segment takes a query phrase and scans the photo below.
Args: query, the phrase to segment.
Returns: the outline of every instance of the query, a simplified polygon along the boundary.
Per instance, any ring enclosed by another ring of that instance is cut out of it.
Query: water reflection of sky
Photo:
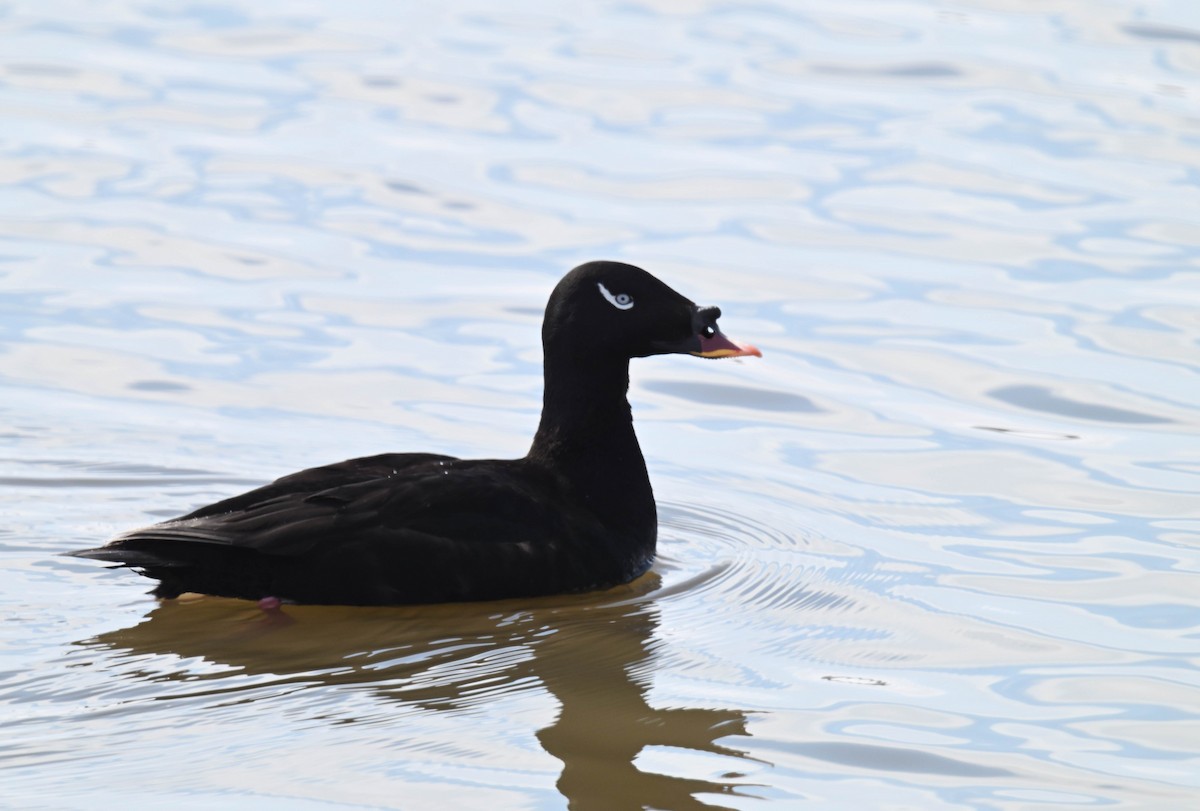
[[[230,805],[443,807],[447,791],[475,806],[602,807],[616,783],[630,805],[751,807],[757,798],[823,807],[1184,807],[1197,789],[1197,398],[1200,18],[1188,0],[1147,4],[930,2],[746,5],[670,0],[612,4],[311,2],[280,4],[9,3],[0,13],[0,424],[4,510],[0,702],[21,735],[5,748],[6,795],[56,807]],[[303,466],[390,449],[514,457],[525,450],[540,407],[540,306],[563,270],[597,256],[640,262],[697,301],[721,304],[727,330],[764,348],[762,363],[653,358],[635,365],[631,399],[663,514],[659,579],[620,599],[441,615],[425,629],[406,614],[306,614],[281,631],[230,605],[153,608],[136,578],[50,557],[140,522],[169,516]]]

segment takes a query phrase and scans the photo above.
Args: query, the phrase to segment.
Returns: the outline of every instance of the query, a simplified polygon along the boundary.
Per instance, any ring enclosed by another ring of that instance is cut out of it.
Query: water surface
[[[0,7],[0,515],[0,762],[3,804],[15,808],[553,809],[1189,808],[1200,794],[1200,441],[1200,224],[1200,15],[1190,0],[1129,4],[992,0],[753,4],[656,0],[615,3],[73,3]],[[661,508],[660,560],[644,579],[603,594],[520,602],[411,608],[289,608],[281,620],[235,600],[156,603],[142,578],[57,554],[235,493],[303,467],[392,449],[498,457],[524,454],[540,409],[540,313],[560,274],[593,257],[640,263],[695,300],[722,306],[726,331],[763,348],[763,361],[710,363],[672,356],[636,362],[630,398]]]

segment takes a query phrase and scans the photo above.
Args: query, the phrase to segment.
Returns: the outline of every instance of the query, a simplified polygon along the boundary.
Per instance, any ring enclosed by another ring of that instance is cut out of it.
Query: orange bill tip
[[[720,358],[749,356],[762,357],[761,351],[755,346],[734,341],[718,331],[712,337],[700,336],[701,350],[690,353],[700,357],[711,358]]]

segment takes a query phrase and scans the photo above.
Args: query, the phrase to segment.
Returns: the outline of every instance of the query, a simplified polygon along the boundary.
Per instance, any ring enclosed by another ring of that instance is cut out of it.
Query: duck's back
[[[333,604],[389,604],[493,599],[585,590],[623,583],[643,571],[653,558],[655,526],[629,526],[595,514],[562,478],[546,467],[527,460],[463,460],[431,454],[384,454],[302,471],[250,492],[210,505],[180,518],[130,532],[86,556],[133,565],[161,582],[154,594],[169,598],[188,591],[256,600],[268,594],[295,602]]]

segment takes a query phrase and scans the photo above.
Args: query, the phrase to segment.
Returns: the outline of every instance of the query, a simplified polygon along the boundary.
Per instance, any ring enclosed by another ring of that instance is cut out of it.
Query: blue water
[[[0,592],[0,806],[27,809],[511,809],[736,808],[905,809],[1188,808],[1200,801],[1200,106],[1200,7],[1190,0],[1142,3],[886,2],[743,4],[682,0],[487,3],[269,2],[200,5],[64,1],[0,6]],[[312,465],[388,450],[505,457],[524,454],[540,410],[540,313],[551,287],[570,266],[599,257],[639,263],[696,301],[721,305],[726,332],[763,348],[763,360],[710,362],[667,356],[634,363],[631,402],[661,509],[660,558],[651,575],[612,593],[518,603],[383,609],[291,608],[281,623],[236,600],[156,604],[140,577],[57,555]]]

